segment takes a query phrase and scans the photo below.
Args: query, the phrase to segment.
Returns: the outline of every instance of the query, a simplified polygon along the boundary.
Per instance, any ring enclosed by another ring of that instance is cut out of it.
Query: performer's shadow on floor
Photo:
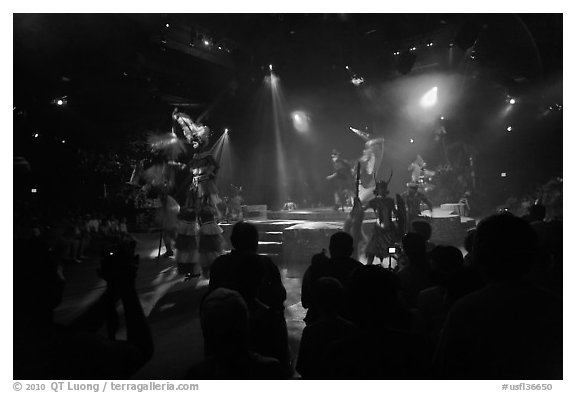
[[[148,317],[149,323],[159,322],[176,317],[184,319],[194,319],[199,317],[199,310],[202,299],[208,291],[208,286],[205,280],[201,281],[196,278],[185,281],[178,282],[161,298],[156,302]]]

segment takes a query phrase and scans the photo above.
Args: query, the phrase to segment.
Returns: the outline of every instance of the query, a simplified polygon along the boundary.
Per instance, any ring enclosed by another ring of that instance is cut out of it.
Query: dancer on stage
[[[369,201],[367,208],[372,208],[376,215],[377,219],[374,225],[372,235],[366,248],[367,265],[371,265],[377,256],[382,262],[385,257],[389,256],[389,247],[394,247],[399,240],[401,233],[393,221],[393,217],[398,215],[393,198],[388,196],[388,187],[392,174],[387,181],[375,181],[375,187],[374,191],[375,197]]]
[[[171,214],[175,211],[179,211],[176,242],[175,246],[178,269],[181,274],[185,274],[187,278],[199,276],[198,261],[198,246],[196,237],[200,234],[197,219],[204,208],[209,207],[217,211],[216,207],[220,202],[215,182],[218,169],[218,164],[211,154],[202,150],[208,145],[210,133],[208,127],[193,122],[189,116],[176,110],[172,113],[173,125],[172,132],[166,135],[151,137],[149,141],[154,155],[161,156],[161,160],[144,172],[144,177],[149,184],[155,185],[162,184],[165,194],[172,194],[174,198],[169,195],[162,197],[163,201],[178,201],[178,207],[165,205],[163,211],[165,215],[163,223],[172,223]],[[173,225],[165,226],[165,230],[170,231],[174,229]],[[169,238],[167,242],[167,254],[170,255]]]
[[[407,224],[410,225],[412,221],[416,219],[421,216],[421,209],[420,205],[423,203],[427,205],[432,213],[433,208],[432,204],[428,197],[419,191],[418,190],[419,184],[411,182],[407,184],[408,190],[402,194],[403,199],[406,206]]]
[[[374,198],[376,185],[375,179],[378,177],[378,173],[383,159],[384,149],[384,138],[380,138],[368,139],[365,137],[363,138],[367,140],[364,147],[363,154],[359,161],[361,165],[361,180],[359,192],[359,198],[364,205],[369,201]]]
[[[326,177],[326,179],[335,183],[336,189],[334,197],[335,201],[334,210],[344,209],[344,207],[347,203],[347,197],[353,188],[354,182],[352,175],[352,167],[350,163],[342,158],[339,152],[334,149],[331,155],[334,169],[334,173]]]

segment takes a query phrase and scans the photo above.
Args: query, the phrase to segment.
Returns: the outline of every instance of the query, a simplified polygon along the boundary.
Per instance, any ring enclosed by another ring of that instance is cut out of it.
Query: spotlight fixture
[[[433,45],[433,43],[431,42],[427,44],[428,47],[432,47]]]
[[[64,139],[60,142],[63,144],[67,143],[66,142]]]
[[[56,105],[57,106],[63,106],[67,105],[67,96],[61,96],[63,97],[59,97],[52,100],[52,104]]]
[[[411,138],[410,141],[411,145],[412,144],[414,143],[414,139]]]
[[[506,172],[502,172],[501,175],[502,179],[503,178],[507,177],[507,173]]]
[[[364,83],[364,79],[363,77],[353,76],[351,79],[351,83],[356,86],[359,86]]]
[[[411,46],[410,51],[414,51],[418,48],[415,47],[412,47]]]
[[[165,27],[168,28],[170,27],[169,23],[166,23]]]
[[[229,130],[230,129],[226,128],[224,129],[224,133],[228,134]]]
[[[507,129],[508,132],[512,131],[513,127],[512,129],[512,126],[508,126]]]
[[[345,68],[347,70],[349,70],[350,69],[348,65],[346,65]]]
[[[513,105],[517,102],[516,101],[514,98],[510,98],[509,101],[510,104]]]
[[[37,189],[36,188],[32,188],[31,191],[31,193],[37,193]]]
[[[440,120],[444,120],[445,118],[446,117],[442,116],[441,115]]]
[[[272,71],[273,71],[273,65],[271,64],[269,64],[269,70]]]
[[[210,44],[210,43],[206,38],[205,40],[204,38],[203,43],[205,46],[209,46]]]
[[[33,136],[34,138],[38,138],[39,136],[38,132],[37,134],[36,132]]]

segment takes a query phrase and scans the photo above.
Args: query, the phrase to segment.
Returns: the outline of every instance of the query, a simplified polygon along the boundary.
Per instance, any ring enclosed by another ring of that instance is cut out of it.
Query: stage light
[[[437,101],[437,92],[438,88],[435,86],[430,90],[426,93],[425,93],[420,102],[423,107],[431,107],[435,105]]]
[[[362,77],[353,76],[351,79],[351,83],[355,85],[356,86],[360,86],[363,82],[364,84],[364,78]]]
[[[278,85],[279,77],[272,73],[269,74],[271,75],[266,75],[264,78],[265,83],[271,87],[272,88],[276,88]]]
[[[224,131],[224,133],[228,134],[229,131],[228,128],[225,128]]]
[[[414,139],[411,138],[410,141],[411,145],[412,144],[414,143]]]
[[[450,42],[449,47],[453,47],[454,45],[455,44],[451,43]]]
[[[217,47],[219,48],[217,49],[222,50],[222,47],[220,46]]]
[[[62,106],[64,103],[65,102],[61,99],[58,99],[56,102],[56,103],[58,106]]]
[[[431,42],[427,44],[428,47],[432,47],[433,45],[433,43]]]
[[[293,123],[294,128],[301,133],[308,132],[310,128],[309,116],[304,112],[302,111],[294,111],[296,112],[292,112],[291,116]]]
[[[167,27],[165,28],[167,28],[171,27],[170,26],[167,22],[165,26]]]
[[[509,103],[512,105],[514,105],[516,102],[517,101],[513,98],[510,98]]]
[[[269,70],[272,71],[273,71],[273,65],[271,64],[269,64]]]
[[[204,39],[203,42],[205,46],[209,46],[210,44],[210,42],[208,40]]]
[[[445,119],[443,115],[442,117],[441,115],[440,120],[444,120]]]
[[[418,48],[415,47],[412,47],[411,46],[410,51],[414,51]]]
[[[349,66],[347,65],[346,64],[345,69],[349,70]]]
[[[36,188],[32,188],[31,191],[31,193],[37,193],[37,189]]]
[[[61,143],[64,144],[67,142],[64,140],[62,140]]]
[[[502,172],[501,175],[502,179],[503,178],[507,177],[507,173],[506,172]]]
[[[508,126],[507,129],[508,132],[512,131],[513,127],[512,129],[512,126]]]
[[[37,134],[36,132],[33,136],[34,138],[38,138],[39,136],[38,132]]]

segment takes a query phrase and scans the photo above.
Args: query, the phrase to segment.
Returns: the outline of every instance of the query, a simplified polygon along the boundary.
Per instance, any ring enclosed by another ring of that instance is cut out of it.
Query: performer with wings
[[[179,112],[175,108],[172,114],[173,126],[170,133],[149,138],[152,156],[157,157],[155,164],[143,171],[141,176],[146,182],[162,190],[163,197],[161,199],[165,204],[169,201],[178,201],[176,208],[171,205],[169,209],[165,205],[163,220],[163,233],[172,230],[173,224],[172,216],[177,214],[178,220],[176,242],[176,260],[180,272],[189,278],[198,276],[197,251],[198,247],[196,239],[198,232],[197,218],[204,207],[216,207],[220,201],[215,181],[219,165],[209,152],[203,151],[208,145],[210,133],[209,128],[200,124],[195,124],[187,114]],[[172,194],[174,198],[170,198],[168,194]],[[168,249],[167,255],[171,255]]]
[[[375,197],[376,179],[383,159],[384,149],[384,138],[367,139],[367,135],[362,137],[367,140],[364,147],[363,154],[359,161],[361,165],[361,172],[360,176],[361,180],[359,191],[359,197],[362,203],[365,204]]]

